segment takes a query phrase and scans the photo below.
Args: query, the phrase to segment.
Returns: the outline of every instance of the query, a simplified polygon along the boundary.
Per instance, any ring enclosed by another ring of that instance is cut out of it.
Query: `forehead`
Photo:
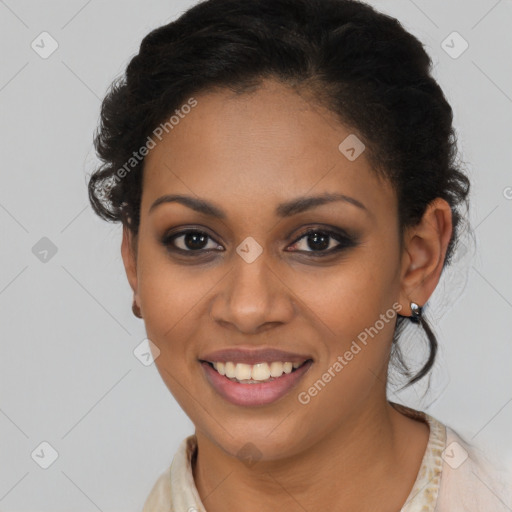
[[[186,114],[181,115],[178,123],[166,132],[146,157],[144,169],[142,211],[147,211],[154,200],[165,193],[182,193],[204,197],[217,198],[216,202],[227,205],[236,199],[259,204],[263,207],[294,197],[327,192],[336,192],[346,194],[377,207],[389,208],[389,203],[393,198],[393,191],[376,177],[363,151],[355,160],[351,160],[338,148],[342,142],[355,135],[351,129],[341,124],[334,114],[314,101],[310,93],[298,93],[285,85],[272,81],[266,81],[255,91],[238,95],[229,90],[223,89],[196,95],[197,105]]]

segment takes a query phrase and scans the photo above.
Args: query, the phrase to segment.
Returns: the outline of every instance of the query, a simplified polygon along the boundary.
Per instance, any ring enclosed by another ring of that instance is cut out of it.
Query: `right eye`
[[[205,232],[193,229],[189,229],[178,232],[171,235],[165,235],[161,243],[171,251],[175,251],[183,253],[193,253],[200,254],[204,252],[208,252],[222,246],[220,246]],[[209,249],[207,242],[210,238],[212,245]],[[187,256],[193,256],[193,254],[187,254]]]

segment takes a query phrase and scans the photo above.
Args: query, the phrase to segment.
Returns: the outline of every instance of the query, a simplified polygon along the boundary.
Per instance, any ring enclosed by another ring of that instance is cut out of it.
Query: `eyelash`
[[[291,245],[295,245],[301,240],[306,237],[316,234],[326,235],[340,243],[336,247],[322,251],[293,251],[301,254],[306,253],[313,255],[314,258],[319,258],[331,255],[339,251],[353,247],[358,244],[356,237],[344,233],[323,228],[309,228],[299,235]],[[191,234],[197,234],[204,235],[216,243],[214,239],[205,232],[197,229],[187,229],[176,233],[163,236],[161,243],[170,251],[179,253],[189,257],[203,256],[204,254],[216,250],[214,249],[209,249],[187,250],[175,247],[173,243],[177,238]]]

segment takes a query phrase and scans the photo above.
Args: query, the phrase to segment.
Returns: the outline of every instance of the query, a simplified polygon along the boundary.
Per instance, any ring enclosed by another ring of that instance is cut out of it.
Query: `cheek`
[[[318,340],[323,343],[321,359],[318,363],[314,373],[305,382],[298,391],[299,410],[313,417],[317,415],[324,418],[323,428],[336,425],[342,415],[357,408],[373,395],[376,388],[382,387],[385,382],[392,338],[396,322],[396,309],[392,307],[394,300],[390,292],[385,275],[367,272],[361,275],[345,273],[334,275],[324,282],[316,280],[317,288],[304,287],[304,294],[308,294],[306,301],[316,313],[312,317],[320,335]]]
[[[138,290],[141,301],[143,317],[148,338],[161,350],[159,356],[155,361],[165,380],[168,380],[162,369],[173,375],[185,374],[191,362],[189,347],[193,344],[187,342],[194,332],[193,318],[196,317],[202,306],[201,300],[212,285],[207,275],[200,279],[192,277],[192,267],[187,269],[171,263],[165,252],[158,247],[144,246],[141,242],[138,261]]]
[[[215,279],[207,272],[198,273],[190,267],[186,268],[173,264],[149,250],[140,260],[139,291],[147,337],[159,348],[159,355],[154,361],[162,380],[186,414],[196,419],[200,416],[200,410],[195,409],[196,402],[190,398],[198,395],[198,387],[201,381],[201,368],[196,359],[197,355],[195,341],[199,336],[198,331],[200,324],[198,317],[207,318],[208,314],[205,298],[215,284]]]
[[[385,372],[396,322],[396,305],[392,307],[398,296],[399,284],[396,279],[394,254],[387,254],[382,247],[380,251],[370,250],[361,252],[357,260],[351,260],[313,275],[304,275],[291,287],[302,300],[306,307],[302,310],[317,327],[323,345],[322,350],[326,357],[320,362],[321,367],[316,371],[321,374],[330,370],[331,374],[324,379],[334,383],[329,385],[333,398],[328,391],[319,402],[334,400],[346,400],[346,394],[339,391],[350,389],[351,394],[366,393]],[[334,372],[337,378],[331,378]],[[340,364],[334,367],[337,360]],[[336,392],[340,393],[336,399]]]
[[[363,328],[371,325],[390,307],[394,300],[396,284],[393,280],[393,274],[383,261],[374,261],[361,255],[357,261],[352,261],[320,270],[314,273],[305,273],[288,277],[289,287],[305,306],[305,315],[309,311],[322,321],[326,329],[330,329],[333,336],[339,339],[346,339],[357,334]]]
[[[204,299],[220,278],[215,272],[200,270],[198,266],[176,264],[166,253],[165,248],[161,247],[153,242],[141,240],[138,264],[138,287],[145,321],[146,325],[160,337],[165,337],[160,341],[165,342],[167,335],[171,338],[178,339],[174,333],[187,324],[187,317],[197,315],[204,305]]]

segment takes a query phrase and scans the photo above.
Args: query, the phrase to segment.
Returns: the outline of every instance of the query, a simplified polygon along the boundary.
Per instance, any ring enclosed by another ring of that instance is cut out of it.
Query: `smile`
[[[251,364],[228,362],[217,362],[201,361],[203,370],[209,383],[218,394],[231,403],[238,405],[249,406],[266,405],[278,400],[289,392],[307,372],[313,363],[310,358],[302,362],[276,361]]]

